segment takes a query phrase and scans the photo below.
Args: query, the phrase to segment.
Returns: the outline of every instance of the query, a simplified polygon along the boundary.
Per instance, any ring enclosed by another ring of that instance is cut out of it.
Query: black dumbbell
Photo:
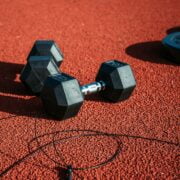
[[[174,61],[176,63],[180,64],[180,32],[174,32],[176,33],[172,33],[166,36],[162,41],[162,43],[169,53],[167,56],[169,60]]]
[[[55,43],[54,41],[38,41],[40,40],[36,41],[27,59],[28,59],[27,63],[23,69],[20,76],[20,79],[23,83],[29,90],[32,93],[38,95],[41,91],[44,84],[44,80],[48,77],[47,76],[59,73],[58,65],[59,67],[60,65],[63,57],[62,53]]]
[[[42,90],[42,88],[44,84],[44,80],[50,75],[56,74],[59,73],[59,70],[57,66],[53,60],[52,57],[48,56],[31,56],[22,71],[20,77],[20,79],[23,83],[28,89],[31,93],[38,95]]]
[[[31,56],[51,56],[54,61],[58,67],[59,67],[62,62],[64,57],[63,58],[63,54],[61,50],[53,40],[36,40],[34,44],[27,58],[28,61]]]
[[[132,71],[130,65],[116,60],[112,60],[103,63],[100,68],[98,73],[96,77],[96,82],[92,83],[82,86],[80,86],[79,82],[75,78],[64,73],[61,73],[50,76],[45,80],[43,88],[41,94],[41,98],[45,108],[46,112],[52,116],[57,119],[65,119],[70,118],[77,115],[81,107],[84,100],[84,96],[90,94],[99,92],[104,97],[113,102],[118,102],[129,98],[133,91],[136,85],[136,82]]]

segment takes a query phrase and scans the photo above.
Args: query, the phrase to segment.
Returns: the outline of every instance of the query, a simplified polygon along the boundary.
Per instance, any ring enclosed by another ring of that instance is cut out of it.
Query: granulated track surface
[[[159,41],[169,33],[180,30],[180,0],[65,0],[30,0],[26,1],[14,0],[0,0],[1,9],[0,22],[0,178],[5,179],[62,179],[61,165],[70,164],[74,167],[78,168],[96,165],[107,160],[120,148],[120,154],[115,159],[104,166],[94,169],[74,171],[73,179],[116,179],[178,179],[180,158],[179,153],[179,127],[180,81],[179,77],[180,71],[179,66],[165,59],[163,50]],[[83,84],[93,81],[100,64],[106,60],[113,59],[118,59],[131,64],[138,85],[129,100],[115,104],[107,102],[98,96],[88,97],[77,117],[62,121],[55,121],[45,115],[40,99],[28,94],[25,88],[19,81],[19,75],[26,61],[26,57],[36,39],[53,39],[58,43],[64,53],[65,58],[61,70],[74,76]],[[91,130],[109,133],[105,135],[99,133],[93,136],[94,132],[85,130]],[[77,131],[60,132],[73,129]],[[65,141],[57,141],[65,137]],[[116,138],[110,134],[117,134]],[[66,139],[73,136],[79,137]],[[90,134],[87,136],[82,134]]]

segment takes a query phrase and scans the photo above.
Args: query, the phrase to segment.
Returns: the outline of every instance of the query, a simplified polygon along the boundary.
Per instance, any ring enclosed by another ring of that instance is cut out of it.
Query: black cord
[[[45,134],[38,136],[37,135],[37,128],[36,119],[35,122],[35,138],[32,139],[31,142],[35,140],[40,148],[40,146],[41,146],[39,141],[37,140],[40,138],[47,135],[53,135],[53,138],[52,143],[54,147],[55,152],[60,159],[63,160],[63,161],[65,165],[57,161],[52,158],[41,148],[41,152],[43,152],[46,157],[59,166],[64,168],[67,170],[65,171],[71,172],[70,175],[71,177],[71,173],[77,170],[82,170],[95,169],[105,165],[113,161],[120,153],[122,149],[122,143],[119,139],[119,135],[118,137],[115,133],[114,135],[102,132],[95,131],[91,130],[70,130],[56,131],[52,133]],[[110,157],[106,160],[96,165],[91,166],[87,167],[81,167],[83,168],[77,167],[73,167],[69,168],[69,167],[68,163],[67,165],[63,157],[60,152],[60,151],[57,150],[56,144],[58,144],[71,139],[75,139],[83,137],[91,137],[93,136],[104,136],[114,138],[112,139],[116,140],[117,146],[115,153]],[[55,136],[59,134],[65,133],[69,133],[72,132],[85,132],[89,134],[81,134],[79,135],[66,137],[58,140],[58,141],[55,140]]]
[[[6,168],[1,172],[0,173],[0,177],[2,177],[7,173],[13,168],[21,163],[31,156],[32,156],[36,153],[41,151],[45,153],[46,155],[46,153],[43,149],[43,148],[54,145],[58,144],[69,139],[76,138],[83,136],[96,136],[100,135],[105,136],[112,137],[116,139],[118,143],[118,146],[116,151],[114,155],[113,155],[106,161],[94,166],[81,168],[73,168],[71,169],[78,170],[83,170],[97,168],[107,164],[108,163],[114,160],[119,154],[122,148],[122,143],[119,142],[118,138],[123,137],[131,138],[136,139],[140,139],[149,141],[154,142],[176,146],[179,146],[179,143],[172,142],[158,139],[132,135],[124,134],[117,134],[101,132],[93,130],[79,130],[73,129],[71,130],[57,131],[50,133],[45,134],[37,136],[37,132],[35,132],[35,134],[36,136],[28,143],[29,153],[25,155]],[[83,134],[76,136],[71,136],[64,138],[58,139],[53,142],[52,141],[42,145],[39,144],[38,138],[42,137],[46,135],[54,135],[60,133],[69,133],[72,132],[86,132],[90,134]],[[38,144],[39,147],[34,150],[31,151],[29,146],[32,141],[36,140]],[[47,157],[49,157],[48,155],[47,153]],[[67,167],[66,167],[67,169],[69,168]],[[13,117],[8,117],[11,118]],[[60,152],[55,152],[58,153]]]
[[[87,167],[80,168],[78,167],[72,167],[73,170],[85,170],[98,168],[107,164],[113,161],[120,153],[122,149],[122,142],[121,142],[116,138],[118,137],[113,137],[113,139],[115,139],[117,143],[117,147],[115,153],[113,155],[103,162],[99,163],[99,164]],[[84,137],[101,136],[106,136],[111,137],[113,136],[109,136],[107,133],[103,133],[99,132],[95,134],[90,134],[91,130],[88,130],[89,134],[83,134],[75,136],[71,136],[66,140],[72,139]],[[53,135],[53,141],[52,141],[56,154],[60,157],[61,157],[59,151],[57,150],[55,140]],[[63,166],[63,165],[58,162],[59,161],[53,160],[56,164]],[[62,131],[57,132],[60,133],[62,133]],[[76,130],[72,130],[71,132],[75,131]],[[76,131],[77,133],[77,130]],[[57,133],[56,134],[57,136]]]

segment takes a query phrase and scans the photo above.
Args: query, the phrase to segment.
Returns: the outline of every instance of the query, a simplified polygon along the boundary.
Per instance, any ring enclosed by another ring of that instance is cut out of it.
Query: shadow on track
[[[147,42],[142,42],[131,45],[127,47],[125,51],[126,51],[127,54],[139,60],[148,61],[153,63],[162,64],[172,65],[177,66],[177,64],[172,62],[167,59],[169,59],[169,55],[162,45],[161,41],[151,41]]]
[[[156,40],[158,41],[153,41],[141,42],[134,44],[133,44],[129,46],[125,49],[126,54],[127,54],[139,60],[148,61],[154,63],[161,64],[172,65],[177,66],[178,64],[177,63],[172,61],[172,58],[169,53],[164,47],[161,42],[161,40]],[[174,27],[167,30],[166,33],[169,34],[175,32],[180,32],[180,26],[176,26],[178,27]]]

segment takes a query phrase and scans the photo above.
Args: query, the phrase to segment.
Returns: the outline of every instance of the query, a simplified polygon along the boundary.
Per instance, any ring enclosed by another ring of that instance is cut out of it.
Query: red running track
[[[71,164],[75,167],[83,167],[95,165],[107,159],[116,151],[117,141],[109,136],[89,136],[66,140],[55,146],[62,157],[59,157],[52,143],[37,151],[38,147],[63,137],[75,136],[86,132],[53,133],[53,132],[72,129],[81,130],[88,129],[118,134],[118,141],[122,146],[121,152],[115,160],[100,168],[83,171],[75,171],[74,179],[96,179],[100,180],[111,179],[178,179],[180,158],[179,153],[179,119],[180,67],[164,59],[160,41],[168,33],[180,30],[180,0],[174,0],[65,0],[30,0],[26,1],[14,0],[0,0],[1,13],[0,18],[0,171],[2,179],[62,179],[58,169],[61,163]],[[24,87],[19,80],[19,74],[26,61],[26,57],[35,39],[54,39],[60,46],[64,52],[65,58],[61,69],[66,72],[78,78],[82,84],[93,81],[98,68],[103,61],[110,59],[118,59],[128,63],[132,66],[137,82],[137,86],[131,98],[123,102],[116,104],[108,103],[97,97],[88,98],[77,117],[60,122],[52,120],[45,115],[40,99],[28,95]],[[34,138],[40,135],[38,142]]]

